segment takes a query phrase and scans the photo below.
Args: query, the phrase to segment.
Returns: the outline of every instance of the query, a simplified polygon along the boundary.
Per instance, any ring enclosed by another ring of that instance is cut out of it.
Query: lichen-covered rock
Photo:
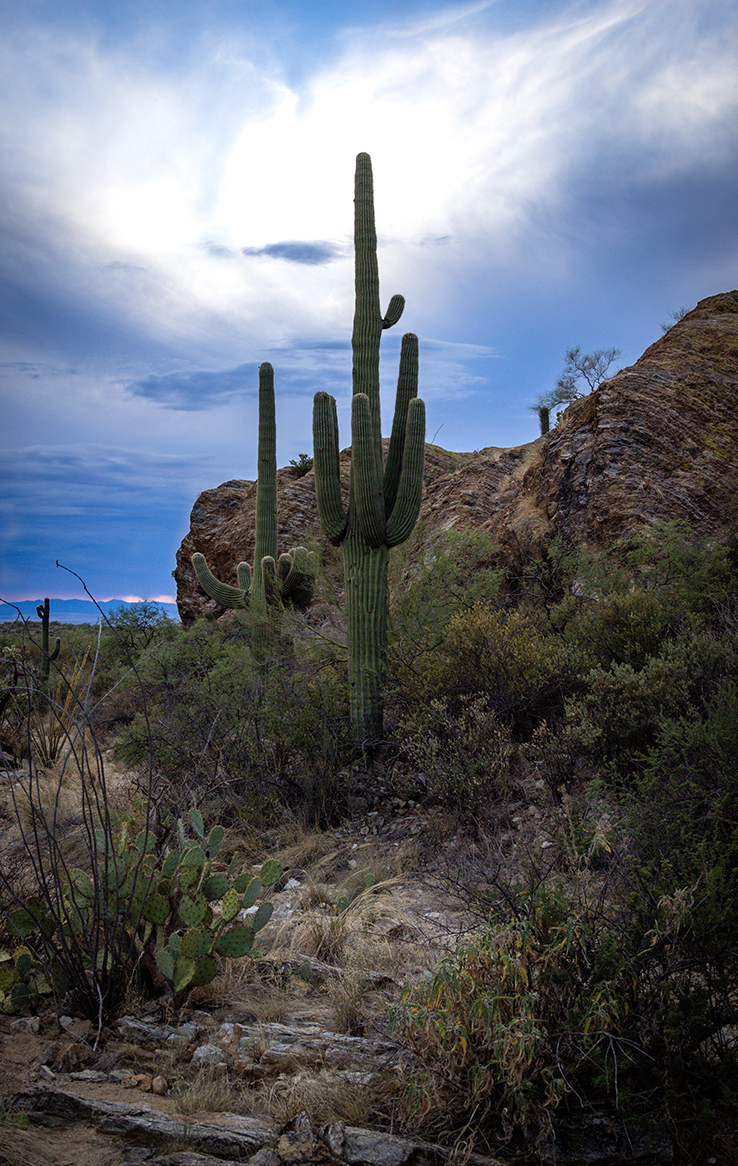
[[[454,454],[433,445],[426,445],[423,499],[414,537],[416,543],[442,527],[485,529],[503,549],[537,552],[548,538],[559,534],[570,541],[602,547],[656,519],[682,518],[703,533],[715,533],[737,512],[738,464],[738,290],[706,298],[648,349],[633,366],[623,369],[589,395],[569,405],[549,435],[508,450],[490,446],[474,454]],[[183,624],[221,612],[199,586],[190,560],[193,551],[201,551],[219,579],[235,584],[238,560],[253,561],[256,483],[234,480],[200,494],[192,510],[190,530],[177,553],[177,601]],[[335,551],[323,539],[318,520],[313,471],[298,479],[290,469],[282,469],[277,481],[280,546],[315,541],[323,550],[324,566],[339,597],[342,584]],[[343,492],[348,492],[350,451],[340,454]],[[317,592],[314,604],[333,600]],[[494,439],[494,418],[490,418],[489,436]]]

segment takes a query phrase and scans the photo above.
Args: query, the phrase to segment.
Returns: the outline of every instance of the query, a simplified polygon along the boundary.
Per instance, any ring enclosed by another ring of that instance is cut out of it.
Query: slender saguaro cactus
[[[58,658],[60,650],[60,641],[57,637],[54,649],[50,652],[49,647],[50,601],[47,596],[42,603],[37,606],[37,614],[42,623],[42,643],[41,676],[42,685],[47,686],[50,675],[50,663]]]
[[[344,510],[340,489],[338,429],[335,399],[325,392],[316,393],[313,412],[314,460],[318,509],[323,530],[332,544],[342,544],[348,625],[349,678],[352,735],[360,741],[375,740],[382,736],[383,698],[387,636],[387,573],[389,549],[405,540],[415,525],[421,501],[425,437],[425,406],[417,396],[418,368],[418,340],[414,334],[405,334],[402,342],[394,418],[386,465],[383,465],[380,410],[379,357],[381,333],[399,320],[404,307],[404,297],[393,295],[385,317],[381,315],[371,160],[364,152],[357,157],[355,183],[355,309],[353,331],[352,459],[348,512]]]
[[[259,368],[259,413],[254,577],[247,562],[237,564],[237,587],[223,583],[210,572],[203,554],[197,552],[191,557],[200,586],[222,607],[242,609],[250,608],[255,617],[254,654],[262,660],[267,653],[270,634],[268,607],[288,602],[299,608],[306,607],[311,598],[317,566],[316,556],[300,546],[277,557],[276,446],[276,430],[274,376],[272,365],[266,361]]]

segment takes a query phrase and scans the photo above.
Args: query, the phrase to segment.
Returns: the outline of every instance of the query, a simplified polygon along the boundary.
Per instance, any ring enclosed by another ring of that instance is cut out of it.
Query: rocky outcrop
[[[535,553],[553,535],[600,548],[656,519],[682,518],[704,533],[716,532],[735,516],[738,462],[738,290],[706,298],[652,345],[634,365],[622,370],[592,393],[569,406],[549,435],[513,449],[488,447],[475,454],[455,454],[427,445],[423,501],[415,538],[426,538],[439,527],[472,527],[488,531],[502,548],[522,547]],[[193,551],[202,551],[217,577],[234,584],[237,561],[253,559],[256,483],[233,480],[200,495],[192,510],[190,530],[177,553],[177,603],[184,624],[219,611],[199,587],[190,560]],[[279,551],[311,540],[323,550],[324,563],[340,588],[340,574],[335,568],[335,553],[325,544],[318,522],[313,472],[297,479],[290,469],[278,471]],[[341,453],[342,484],[347,491],[351,451]]]

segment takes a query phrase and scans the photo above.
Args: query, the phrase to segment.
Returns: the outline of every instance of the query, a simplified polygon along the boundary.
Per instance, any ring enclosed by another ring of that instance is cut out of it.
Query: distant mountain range
[[[99,609],[91,600],[75,599],[58,599],[50,598],[50,621],[55,622],[76,624],[87,623],[96,623],[100,618],[100,608],[108,616],[121,608],[130,608],[137,604],[115,599],[99,603]],[[17,619],[19,609],[24,619],[38,622],[37,607],[43,603],[43,598],[21,601],[14,605],[0,603],[0,622],[8,622]],[[178,606],[174,603],[155,603],[151,604],[173,619],[179,621]]]

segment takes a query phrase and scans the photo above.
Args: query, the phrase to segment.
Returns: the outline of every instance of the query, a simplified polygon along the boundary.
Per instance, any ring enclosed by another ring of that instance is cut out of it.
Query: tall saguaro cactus
[[[353,331],[352,461],[348,510],[344,510],[340,492],[338,425],[335,399],[323,391],[315,394],[313,415],[315,479],[319,515],[326,537],[336,545],[342,544],[348,625],[349,677],[352,735],[360,741],[377,740],[382,734],[387,628],[387,574],[389,549],[407,539],[417,519],[422,492],[425,433],[425,406],[417,396],[418,370],[418,341],[414,333],[403,336],[394,417],[386,465],[383,465],[380,409],[379,352],[382,331],[398,322],[404,307],[404,297],[395,294],[384,317],[380,311],[378,266],[371,160],[367,153],[357,156],[355,182],[355,309]]]
[[[272,365],[266,361],[259,368],[259,413],[255,539],[255,558],[253,575],[247,562],[237,564],[237,587],[221,582],[210,571],[203,555],[197,551],[191,558],[200,585],[221,607],[241,609],[250,608],[255,618],[254,633],[254,655],[263,659],[267,654],[270,635],[269,607],[288,601],[298,608],[307,606],[311,598],[317,566],[316,557],[301,546],[277,556],[276,443],[274,376]]]
[[[60,638],[56,639],[54,650],[49,651],[50,639],[49,635],[50,615],[50,601],[47,596],[42,603],[37,606],[37,614],[42,623],[42,640],[41,677],[42,685],[46,686],[50,676],[50,663],[58,658],[60,650]]]

